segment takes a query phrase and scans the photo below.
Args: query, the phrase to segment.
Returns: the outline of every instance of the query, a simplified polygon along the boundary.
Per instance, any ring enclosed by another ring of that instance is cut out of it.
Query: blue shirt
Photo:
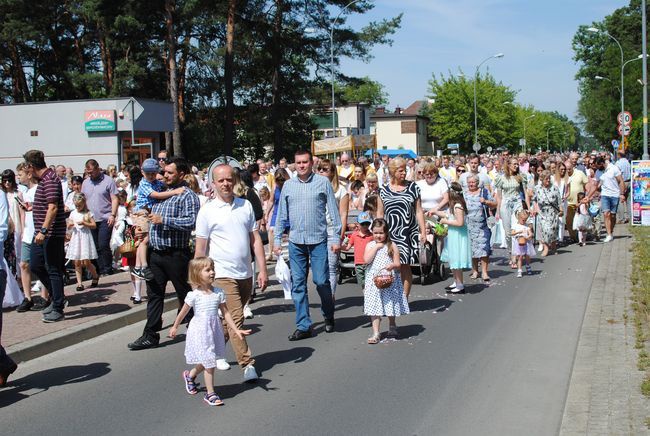
[[[327,241],[327,210],[329,210],[335,235],[340,235],[342,226],[339,210],[331,183],[326,177],[312,173],[307,180],[303,181],[298,177],[286,181],[282,188],[278,212],[275,224],[275,245],[280,246],[285,223],[290,222],[290,230],[289,239],[292,243],[312,245]]]
[[[631,166],[629,162],[626,158],[625,159],[624,157],[617,160],[615,165],[619,168],[622,174],[622,177],[624,181],[630,181],[631,175]]]
[[[144,208],[151,210],[153,206],[158,201],[150,197],[150,194],[155,191],[156,192],[162,192],[164,189],[164,183],[156,179],[152,183],[143,178],[140,182],[138,188],[136,196],[136,201],[135,210],[137,211]]]
[[[187,187],[182,194],[171,197],[161,202],[154,204],[151,212],[162,217],[163,224],[155,224],[151,226],[150,235],[150,244],[153,249],[159,250],[163,250],[175,248],[182,249],[189,249],[189,242],[191,234],[195,227],[197,214],[200,207],[198,196]]]

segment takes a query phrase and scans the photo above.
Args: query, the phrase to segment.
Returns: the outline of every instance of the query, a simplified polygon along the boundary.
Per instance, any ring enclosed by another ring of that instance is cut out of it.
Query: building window
[[[30,135],[31,137],[35,137],[38,136],[38,131],[36,130],[32,130],[31,132],[30,130]]]

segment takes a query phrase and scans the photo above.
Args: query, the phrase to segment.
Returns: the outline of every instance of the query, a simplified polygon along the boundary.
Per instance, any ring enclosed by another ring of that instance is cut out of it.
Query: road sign
[[[611,144],[614,149],[615,147],[615,149],[619,147],[619,143],[620,144],[618,140],[615,139],[611,141]]]
[[[618,125],[617,130],[619,134],[624,134],[622,135],[627,136],[630,134],[631,130],[631,126],[628,125],[624,126]]]
[[[481,147],[480,143],[476,142],[478,143],[474,143],[472,147],[475,152],[476,152],[480,151]]]
[[[493,148],[490,146],[488,146],[487,149],[488,152],[492,152]]]
[[[520,146],[525,146],[526,144],[526,140],[522,138],[520,138],[519,143]]]
[[[450,150],[457,150],[459,148],[459,144],[455,143],[453,144],[447,144],[447,149]]]
[[[619,125],[624,125],[628,126],[631,124],[632,120],[632,116],[630,112],[626,111],[624,112],[619,112],[617,116],[617,120]]]

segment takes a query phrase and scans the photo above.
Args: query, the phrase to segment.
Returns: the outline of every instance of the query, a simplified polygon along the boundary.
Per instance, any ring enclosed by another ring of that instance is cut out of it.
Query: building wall
[[[118,164],[120,147],[119,131],[130,138],[130,109],[126,108],[129,98],[118,99],[66,101],[28,104],[5,105],[0,106],[0,130],[2,134],[0,145],[0,169],[13,168],[22,160],[22,154],[29,149],[43,150],[48,164],[61,164],[72,167],[75,172],[82,172],[85,161],[93,157],[104,167],[109,164]],[[141,100],[137,103],[144,109],[135,123],[137,129],[136,136],[152,136],[157,139],[155,146],[159,147],[158,132],[173,130],[173,115],[170,103]],[[86,132],[84,126],[84,112],[91,110],[116,110],[116,132]],[[30,136],[32,131],[37,131],[39,136]],[[119,113],[124,110],[124,117],[120,118]],[[156,133],[147,133],[140,134],[140,131]]]
[[[403,128],[402,123],[406,120],[400,119],[377,119],[375,122],[375,131],[378,149],[397,149],[402,148],[406,150],[411,150],[417,153],[417,133],[403,133]],[[409,129],[408,124],[404,126],[408,132]]]
[[[338,127],[358,129],[358,130],[352,134],[369,134],[370,112],[366,106],[362,105],[351,105],[337,108],[338,122]]]

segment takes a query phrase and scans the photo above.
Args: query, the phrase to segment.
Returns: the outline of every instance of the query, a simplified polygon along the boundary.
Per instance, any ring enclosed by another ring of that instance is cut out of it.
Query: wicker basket
[[[393,284],[394,280],[394,275],[389,271],[385,270],[381,270],[373,279],[375,286],[380,289],[384,289],[389,288]]]

